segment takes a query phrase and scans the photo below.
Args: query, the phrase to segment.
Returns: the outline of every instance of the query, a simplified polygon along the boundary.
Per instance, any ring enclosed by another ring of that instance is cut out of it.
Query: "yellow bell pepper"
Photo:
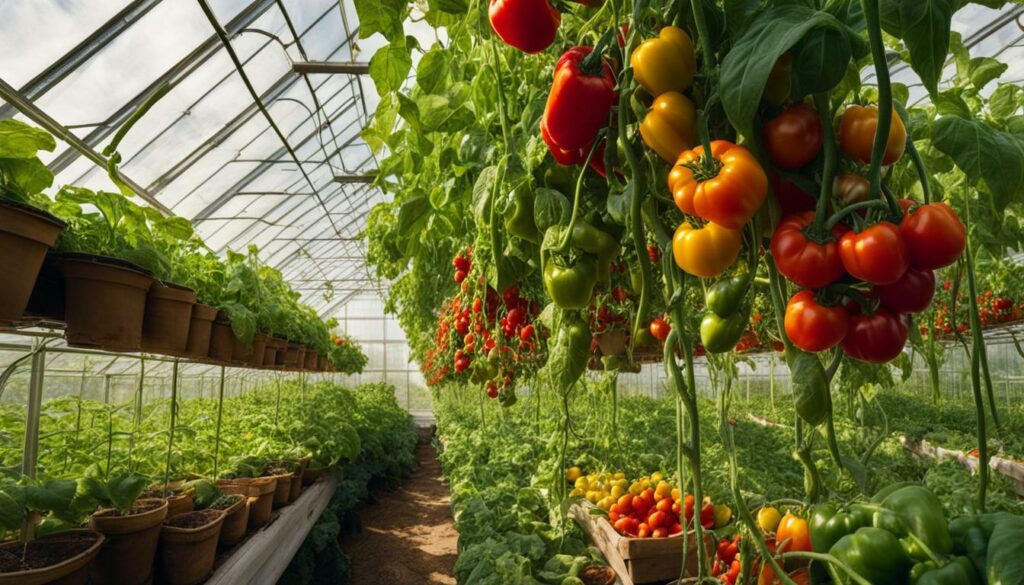
[[[655,97],[669,91],[684,92],[692,83],[696,67],[696,60],[692,41],[687,33],[679,27],[668,26],[661,29],[658,37],[646,40],[632,52],[630,60],[636,81],[649,93]]]
[[[675,91],[669,91],[658,96],[654,101],[651,109],[646,115],[640,125],[640,133],[646,145],[657,152],[665,161],[674,164],[681,153],[694,147],[697,141],[696,134],[697,119],[695,106],[689,98]]]

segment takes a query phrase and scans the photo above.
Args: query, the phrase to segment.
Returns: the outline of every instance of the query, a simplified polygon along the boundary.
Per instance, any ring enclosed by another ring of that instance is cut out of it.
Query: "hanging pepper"
[[[886,530],[872,527],[861,527],[852,534],[844,536],[830,549],[829,553],[844,563],[855,572],[873,585],[897,585],[906,584],[912,563],[895,536]]]
[[[711,155],[706,157],[702,144],[681,153],[669,176],[668,183],[675,202],[681,211],[690,215],[695,215],[729,229],[738,229],[748,222],[760,208],[767,196],[768,179],[764,171],[752,153],[742,146],[723,140],[711,141]]]
[[[751,278],[751,274],[741,274],[720,280],[710,287],[705,296],[706,307],[720,317],[727,317],[737,312],[749,288]]]
[[[793,391],[794,405],[798,414],[804,421],[813,426],[820,424],[824,421],[828,413],[828,397],[829,385],[827,375],[823,366],[818,358],[814,355],[792,347],[786,354],[787,363],[791,372]]]
[[[708,353],[722,353],[730,351],[736,346],[746,329],[749,316],[749,310],[741,310],[723,318],[711,311],[706,312],[701,322],[700,329],[701,341]]]
[[[582,375],[586,369],[589,361],[592,336],[588,326],[575,315],[568,313],[563,313],[562,322],[555,335],[553,344],[550,351],[551,359],[548,363],[555,366],[552,370],[556,387],[562,392],[566,392]]]
[[[692,83],[696,69],[696,60],[692,41],[687,33],[679,27],[668,26],[661,29],[658,37],[646,40],[631,53],[630,63],[634,71],[634,79],[650,94],[656,98],[669,91],[684,92]]]
[[[581,46],[567,50],[558,61],[554,70],[554,79],[542,119],[542,132],[546,131],[549,141],[563,152],[578,151],[591,145],[600,129],[608,124],[611,108],[617,99],[614,75],[609,65],[598,55],[593,53],[593,47]]]
[[[513,235],[536,244],[541,244],[542,236],[536,225],[534,217],[534,194],[529,185],[523,184],[515,189],[512,194],[513,200],[513,205],[511,213],[505,220],[506,230]]]
[[[813,552],[826,553],[844,536],[854,533],[857,529],[871,525],[873,512],[865,506],[853,505],[846,511],[840,511],[834,504],[823,504],[813,506],[809,526]],[[827,582],[828,574],[826,567],[818,561],[811,561],[810,570],[814,582]]]
[[[489,20],[494,31],[505,43],[527,53],[537,53],[546,49],[554,42],[561,19],[561,15],[548,0],[489,0]]]
[[[697,119],[695,106],[691,100],[682,94],[674,91],[669,91],[658,96],[654,101],[649,112],[645,116],[639,127],[641,136],[645,144],[656,152],[667,162],[671,164],[676,162],[682,152],[691,148],[697,143]]]
[[[912,568],[910,576],[912,585],[982,585],[978,573],[970,560],[966,557],[962,556],[954,558],[941,567],[933,561],[919,563]]]
[[[566,309],[582,309],[588,307],[598,280],[598,271],[595,258],[587,256],[580,256],[573,264],[561,264],[553,258],[546,258],[543,267],[543,281],[547,292],[557,306]]]
[[[917,485],[911,485],[899,489],[886,497],[881,504],[884,509],[891,511],[892,515],[881,512],[875,512],[873,523],[877,527],[884,528],[904,539],[904,547],[913,558],[920,560],[926,560],[931,556],[922,549],[913,538],[908,538],[908,534],[912,534],[933,553],[940,556],[950,554],[953,550],[952,541],[944,514],[938,498],[927,488]]]
[[[594,288],[599,281],[606,286],[610,283],[610,263],[619,252],[619,244],[612,236],[596,228],[584,220],[579,218],[575,221],[568,241],[572,260],[551,258],[551,254],[563,252],[559,248],[565,239],[568,226],[553,226],[546,232],[542,248],[543,280],[549,295],[558,306],[565,309],[580,309],[588,307]]]
[[[948,524],[956,555],[967,555],[977,570],[988,583],[1009,583],[1018,584],[1024,582],[1024,564],[1020,563],[1024,555],[1024,518],[1005,512],[983,514],[959,517]]]

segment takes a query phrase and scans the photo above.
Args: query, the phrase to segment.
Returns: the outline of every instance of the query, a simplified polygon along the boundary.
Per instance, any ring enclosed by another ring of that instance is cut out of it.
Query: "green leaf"
[[[23,159],[36,157],[38,151],[53,151],[56,146],[56,140],[46,131],[13,119],[0,120],[0,158],[14,158]]]
[[[397,228],[399,236],[403,238],[418,237],[423,227],[426,223],[431,207],[429,198],[418,195],[409,199],[402,204],[399,210]]]
[[[902,25],[900,17],[902,0],[879,0],[879,7],[881,26],[884,31],[889,34],[896,37],[902,37]]]
[[[941,115],[951,115],[967,119],[972,118],[973,116],[970,108],[955,89],[939,93],[933,100],[937,113]]]
[[[607,198],[607,209],[608,213],[615,222],[626,225],[633,194],[633,183],[631,181],[622,192],[610,192]]]
[[[831,14],[799,6],[783,6],[764,11],[758,16],[724,59],[722,64],[720,89],[723,106],[729,119],[742,135],[753,138],[753,120],[759,106],[765,85],[776,60],[813,30],[820,28],[829,28],[845,33],[849,30]]]
[[[38,512],[63,511],[69,508],[77,490],[77,481],[70,479],[63,480],[50,480],[38,485],[30,485],[25,488],[26,503],[28,508]]]
[[[18,158],[0,159],[0,177],[7,177],[6,187],[19,195],[24,199],[42,192],[53,184],[54,174],[36,157],[30,158]]]
[[[153,228],[155,232],[164,234],[174,239],[185,241],[194,235],[194,230],[190,221],[182,217],[176,216],[170,217],[161,217],[153,222]]]
[[[1006,119],[1015,114],[1024,102],[1024,90],[1019,85],[1006,83],[999,85],[989,98],[988,106],[993,117],[1000,119]]]
[[[445,13],[452,14],[465,14],[468,10],[468,3],[464,0],[430,0],[430,5]]]
[[[404,36],[402,25],[404,9],[407,3],[403,0],[354,0],[355,7],[359,24],[359,38],[365,39],[379,32],[392,42]]]
[[[474,184],[472,200],[475,220],[478,226],[483,226],[488,224],[490,220],[490,209],[494,187],[497,177],[498,167],[493,165],[483,169]]]
[[[958,167],[975,183],[984,181],[993,194],[997,209],[1003,209],[1010,202],[1024,202],[1024,141],[1015,135],[997,130],[977,120],[969,120],[946,115],[933,124],[932,141],[936,148],[950,156]]]
[[[371,58],[369,64],[369,73],[380,96],[400,89],[407,77],[412,66],[411,54],[409,48],[403,44],[392,44],[381,46]]]
[[[568,199],[559,191],[545,188],[537,188],[535,192],[534,212],[535,222],[539,230],[543,233],[550,227],[568,222],[571,212],[571,205]]]
[[[829,28],[819,28],[811,31],[792,48],[795,95],[805,95],[830,91],[842,81],[852,56],[848,36],[845,32]]]
[[[417,84],[425,93],[430,94],[436,93],[438,89],[443,88],[448,80],[449,74],[449,68],[447,54],[443,49],[435,47],[423,55],[417,67],[416,74],[416,78]]]
[[[990,57],[977,57],[970,60],[968,67],[971,83],[977,91],[981,91],[988,83],[999,78],[1008,69],[1008,65]]]
[[[954,0],[903,0],[900,4],[901,35],[910,53],[910,63],[913,69],[920,77],[924,85],[932,95],[937,94],[937,87],[946,59],[950,44],[950,27],[954,6]]]
[[[5,491],[0,488],[0,532],[14,531],[20,528],[26,514],[25,509],[21,504]]]
[[[449,107],[449,101],[446,97],[437,95],[423,95],[416,101],[420,114],[420,118],[424,128],[424,131],[431,132],[440,130],[452,113]]]
[[[128,511],[132,508],[136,501],[146,488],[147,481],[144,477],[133,474],[119,474],[110,479],[107,484],[107,488],[111,501],[116,508],[122,511]]]

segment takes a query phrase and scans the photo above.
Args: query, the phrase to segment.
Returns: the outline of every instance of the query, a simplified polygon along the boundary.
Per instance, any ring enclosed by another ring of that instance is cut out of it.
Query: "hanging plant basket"
[[[5,200],[0,200],[0,272],[4,277],[4,284],[0,289],[0,321],[10,322],[20,319],[25,310],[46,254],[64,228],[64,222],[42,210]]]

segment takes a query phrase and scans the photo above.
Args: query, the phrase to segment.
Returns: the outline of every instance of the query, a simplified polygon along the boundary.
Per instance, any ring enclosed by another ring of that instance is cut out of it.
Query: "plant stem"
[[[832,199],[833,181],[838,160],[835,144],[835,134],[829,102],[828,93],[819,93],[814,95],[814,103],[818,113],[823,131],[823,146],[824,162],[822,174],[821,190],[816,204],[814,230],[820,234],[830,233],[831,226],[825,227],[825,219],[828,210],[828,206]]]
[[[825,231],[828,233],[845,217],[854,212],[864,209],[882,207],[887,205],[885,201],[874,199],[870,200],[854,203],[847,206],[838,211],[829,218],[825,224]]]
[[[177,421],[177,406],[178,390],[179,368],[179,360],[174,360],[172,367],[171,396],[171,404],[170,423],[168,437],[168,443],[164,477],[163,496],[166,498],[168,491],[168,484],[170,480],[170,470],[175,429]]]
[[[881,168],[891,128],[893,105],[891,86],[880,22],[879,0],[861,0],[867,26],[868,35],[878,84],[878,117],[869,171],[870,193],[869,197],[873,199],[881,196]],[[894,198],[887,197],[891,213],[899,213],[899,207]]]

